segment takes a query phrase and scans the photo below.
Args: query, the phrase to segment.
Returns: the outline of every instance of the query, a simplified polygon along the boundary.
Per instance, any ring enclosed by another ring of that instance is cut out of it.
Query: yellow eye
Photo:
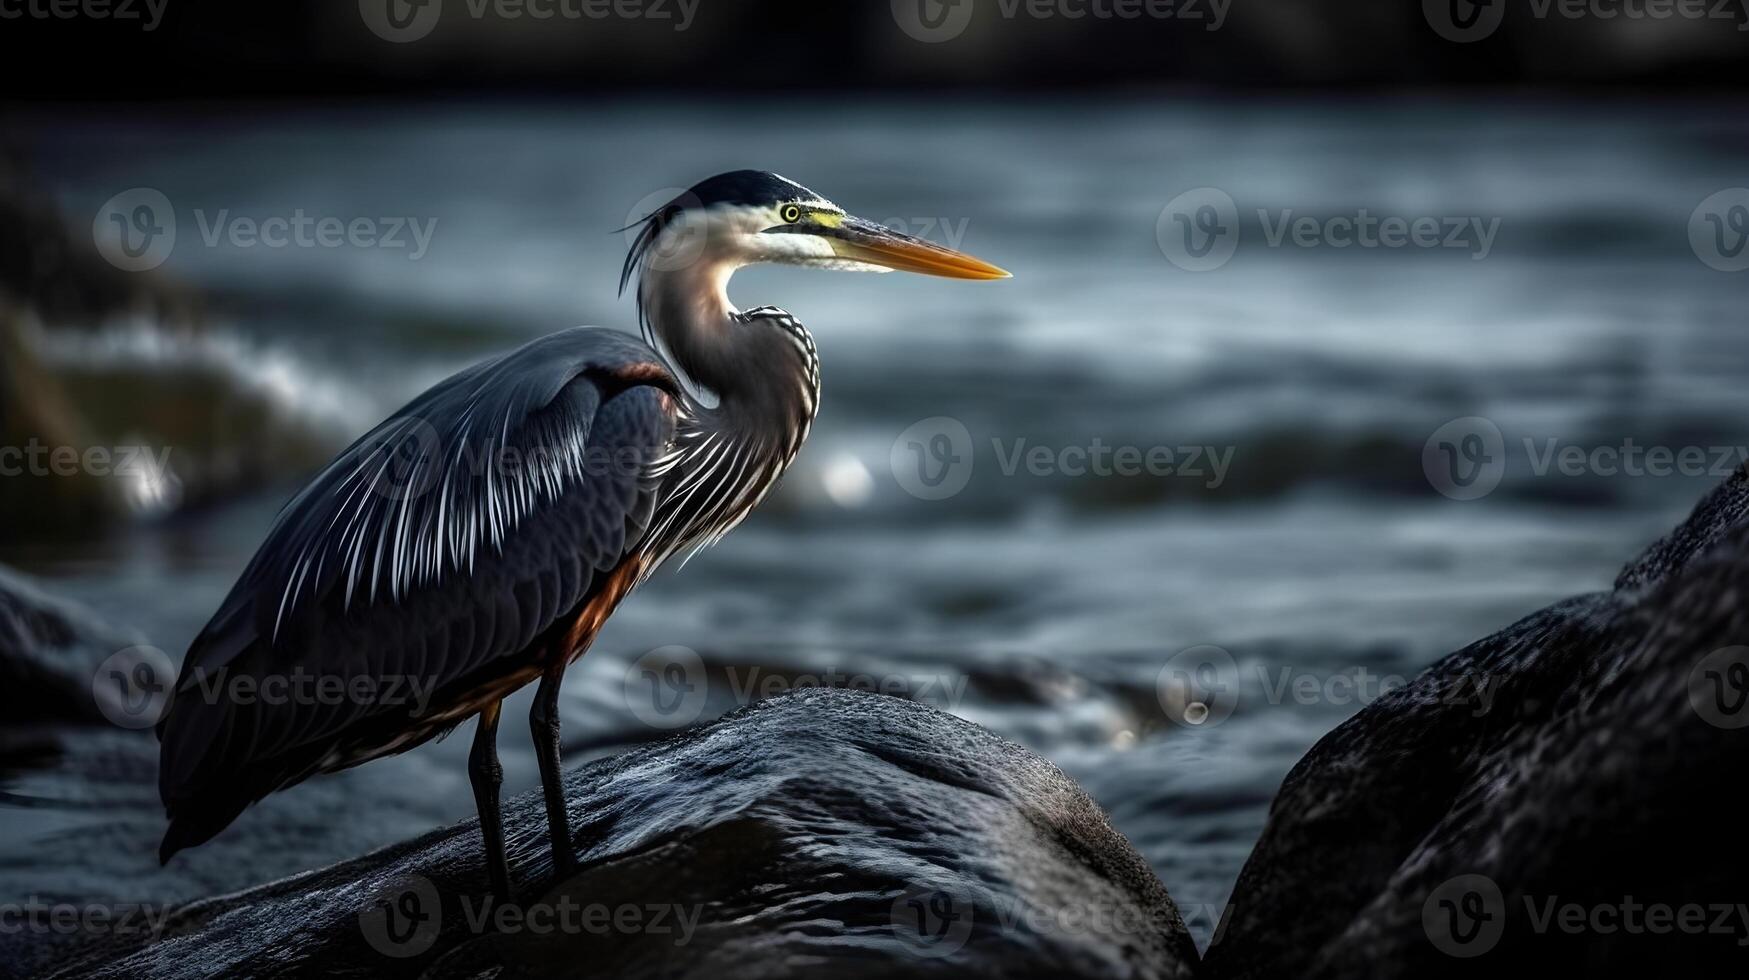
[[[787,204],[782,207],[780,211],[780,216],[783,222],[790,224],[798,223],[802,216],[802,210],[797,204]]]

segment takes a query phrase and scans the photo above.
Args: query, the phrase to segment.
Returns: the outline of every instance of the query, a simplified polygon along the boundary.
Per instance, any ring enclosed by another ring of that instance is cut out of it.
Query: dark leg
[[[541,775],[549,824],[553,862],[558,877],[568,876],[575,868],[576,863],[569,830],[568,816],[561,776],[560,745],[560,722],[558,702],[565,662],[561,661],[544,673],[530,714],[530,723]]]
[[[499,901],[509,901],[512,896],[509,880],[499,803],[499,790],[502,780],[502,769],[496,754],[496,732],[502,702],[495,702],[480,712],[469,763],[469,772],[478,811],[486,861],[491,878],[494,895]]]

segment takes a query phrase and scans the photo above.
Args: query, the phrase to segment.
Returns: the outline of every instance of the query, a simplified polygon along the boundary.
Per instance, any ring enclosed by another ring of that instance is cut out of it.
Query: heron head
[[[898,270],[959,279],[984,280],[1008,278],[1010,273],[971,256],[855,216],[803,186],[771,172],[744,170],[717,175],[701,182],[631,227],[642,226],[624,266],[621,289],[640,268],[659,271],[706,270],[721,277],[746,264],[771,263],[846,271],[888,272]]]

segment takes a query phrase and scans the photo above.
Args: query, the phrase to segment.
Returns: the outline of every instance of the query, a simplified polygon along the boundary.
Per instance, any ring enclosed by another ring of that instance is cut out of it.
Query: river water
[[[627,224],[662,193],[725,168],[773,168],[862,215],[977,254],[1015,272],[1000,284],[758,268],[739,275],[730,291],[740,306],[781,305],[811,327],[823,357],[824,407],[802,460],[773,499],[727,541],[630,598],[567,681],[564,716],[571,761],[603,754],[799,683],[859,683],[938,704],[1039,750],[1082,783],[1153,863],[1204,944],[1283,775],[1323,733],[1439,656],[1566,595],[1607,587],[1620,565],[1679,519],[1749,439],[1744,278],[1710,268],[1689,236],[1697,204],[1749,179],[1749,119],[1708,105],[1110,101],[1015,104],[633,103],[592,110],[502,105],[14,119],[36,169],[75,219],[127,188],[154,187],[174,203],[179,238],[164,270],[218,297],[203,353],[339,445],[447,371],[548,330],[583,323],[632,328],[632,305],[614,292]],[[0,548],[0,557],[145,633],[176,657],[218,603],[293,485],[167,517],[102,541]],[[460,737],[345,775],[382,843],[473,813]],[[1199,273],[1175,265],[1170,201],[1211,186],[1233,201],[1240,237],[1227,264]],[[401,247],[242,245],[235,221],[298,217],[402,222]],[[62,355],[149,364],[158,351],[151,324],[102,324]],[[1437,221],[1438,247],[1333,245],[1368,218]],[[1473,500],[1439,471],[1471,462],[1469,434],[1497,435],[1498,488]],[[703,698],[663,699],[645,670],[703,663]],[[1224,678],[1205,718],[1175,698],[1187,664]],[[1617,473],[1648,448],[1695,449],[1683,475]],[[537,785],[532,755],[514,724],[501,739],[512,792]],[[296,788],[261,805],[297,808]]]

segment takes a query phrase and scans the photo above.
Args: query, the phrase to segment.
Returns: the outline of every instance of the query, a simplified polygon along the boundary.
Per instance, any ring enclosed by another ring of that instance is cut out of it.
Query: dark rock
[[[106,526],[122,508],[123,501],[117,487],[81,473],[48,477],[33,472],[20,454],[34,444],[49,447],[88,445],[89,441],[84,421],[60,380],[46,370],[24,339],[24,318],[0,298],[0,452],[0,539],[16,540],[39,535],[44,528],[89,528]]]
[[[476,824],[469,821],[328,869],[180,908],[151,943],[114,935],[56,964],[65,977],[189,977],[223,975],[430,977],[518,976],[711,977],[1190,977],[1198,957],[1176,909],[1152,870],[1082,791],[1048,762],[967,722],[918,704],[872,694],[819,688],[761,702],[688,734],[567,773],[567,793],[583,869],[550,888],[545,822],[538,792],[505,803],[513,879],[528,910],[525,928],[495,918],[476,925],[487,891]]]
[[[7,449],[0,474],[0,542],[86,537],[176,509],[229,501],[238,494],[302,477],[325,462],[353,433],[338,431],[329,420],[303,415],[237,371],[222,332],[205,326],[206,295],[164,275],[123,271],[101,257],[90,231],[90,219],[60,213],[49,194],[0,144],[0,449]],[[96,459],[92,466],[49,462],[49,452],[76,453],[75,460]]]
[[[8,299],[35,312],[47,322],[95,324],[112,315],[131,314],[158,319],[188,321],[198,316],[199,297],[191,291],[152,274],[123,271],[108,263],[98,251],[91,235],[91,216],[66,215],[57,208],[47,187],[28,173],[21,155],[0,144],[0,300]]]
[[[138,636],[110,625],[78,604],[51,597],[18,575],[0,565],[0,733],[19,728],[39,730],[42,723],[107,724],[93,693],[93,680],[100,665],[111,656],[142,643]],[[0,747],[0,763],[10,754]],[[8,736],[4,746],[19,744]]]
[[[1408,686],[1380,698],[1317,744],[1287,777],[1205,961],[1205,975],[1235,978],[1475,975],[1507,968],[1515,974],[1699,976],[1742,973],[1749,937],[1749,868],[1732,787],[1749,766],[1749,626],[1749,478],[1741,472],[1703,501],[1689,521],[1628,566],[1613,592],[1569,599],[1445,658]]]

